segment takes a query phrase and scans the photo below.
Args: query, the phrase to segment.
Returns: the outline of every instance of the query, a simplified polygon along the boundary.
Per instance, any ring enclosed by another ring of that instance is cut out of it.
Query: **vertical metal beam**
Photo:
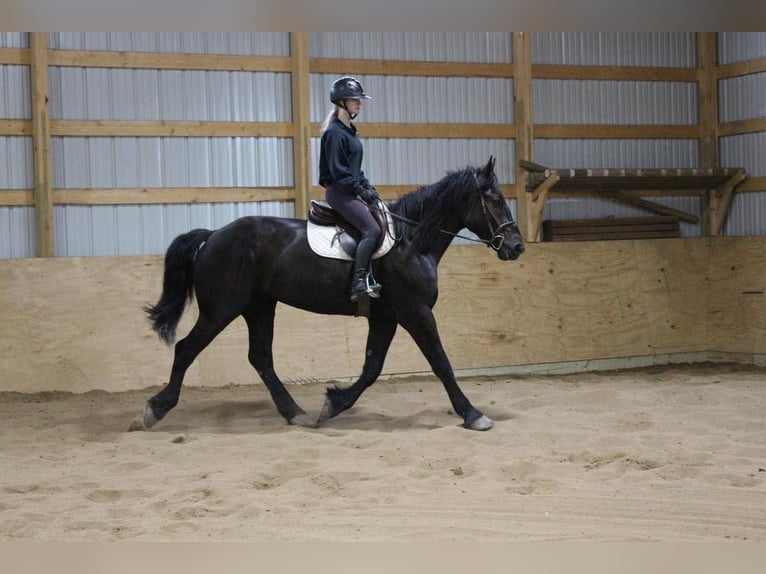
[[[515,148],[516,162],[516,179],[517,217],[522,234],[527,241],[537,241],[539,236],[539,229],[535,229],[533,211],[526,189],[526,172],[518,165],[521,160],[533,161],[533,152],[534,140],[533,125],[531,39],[529,32],[513,32],[514,107],[514,118],[516,130]]]
[[[310,91],[309,52],[308,32],[290,32],[292,70],[292,106],[294,181],[295,191],[295,218],[307,218],[311,191],[311,176]]]
[[[50,142],[49,94],[47,34],[43,32],[31,32],[30,38],[31,88],[34,173],[34,194],[37,252],[37,257],[51,257],[55,255],[54,250],[52,182],[52,166]]]

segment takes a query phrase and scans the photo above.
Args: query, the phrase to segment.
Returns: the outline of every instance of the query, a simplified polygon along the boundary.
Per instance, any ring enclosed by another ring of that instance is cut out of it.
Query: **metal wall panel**
[[[0,206],[0,259],[21,258],[35,257],[36,253],[35,220],[35,211],[33,207],[12,207]]]
[[[667,67],[696,67],[696,40],[694,32],[534,32],[532,36],[532,53],[533,63],[540,64],[575,65],[632,66]]]
[[[737,62],[766,57],[766,32],[718,32],[718,60],[721,65]]]
[[[745,167],[748,177],[766,177],[766,132],[758,132],[720,138],[720,157],[721,165],[733,167]]]
[[[25,32],[0,32],[0,47],[11,48],[29,48],[29,35]]]
[[[291,122],[291,92],[290,75],[285,73],[159,70],[133,70],[88,68],[52,67],[50,73],[51,113],[54,119],[95,120],[242,121]]]
[[[697,88],[695,83],[675,82],[620,81],[539,80],[533,80],[534,123],[595,124],[695,125],[697,120]]]
[[[627,139],[561,140],[537,139],[534,146],[535,161],[553,168],[603,168],[618,167],[629,168],[698,167],[698,140],[653,139],[631,140]]]
[[[23,136],[0,136],[0,189],[30,189],[34,188],[33,167],[33,145],[31,137]]]
[[[407,123],[513,123],[513,80],[502,78],[461,78],[358,75],[367,92],[373,99],[365,102],[357,124],[362,131],[364,122]],[[329,98],[330,85],[337,79],[337,75],[311,74],[311,121],[321,122],[332,107]]]
[[[55,32],[48,35],[49,46],[54,49],[152,52],[161,53],[217,54],[234,55],[264,55],[287,56],[290,52],[290,40],[288,32]]]
[[[309,42],[309,52],[312,57],[422,61],[471,62],[494,63],[508,63],[512,61],[512,37],[511,32],[311,32]]]
[[[430,139],[365,138],[364,172],[374,185],[409,185],[417,186],[433,183],[440,179],[449,171],[461,169],[469,165],[480,166],[486,163],[491,154],[497,159],[496,171],[500,184],[513,184],[515,177],[515,148],[513,140],[497,139],[478,140],[474,139]],[[318,176],[319,138],[312,138],[312,154],[313,158],[312,179],[314,185],[318,185]]]
[[[55,188],[168,187],[236,187],[293,186],[292,159],[292,141],[288,138],[248,138],[230,137],[208,138],[161,138],[53,137],[52,144]]]
[[[141,205],[101,206],[56,206],[54,215],[56,256],[138,255],[143,254],[162,254],[176,236],[195,228],[217,229],[240,217],[250,215],[262,215],[286,217],[294,217],[293,204],[283,202],[246,203]]]
[[[31,89],[30,70],[28,66],[2,65],[0,69],[0,119],[31,119]]]
[[[759,192],[735,193],[727,220],[724,225],[723,234],[729,236],[766,235],[766,191]]]
[[[766,73],[760,73],[726,79],[718,81],[719,91],[719,109],[720,121],[726,122],[757,118],[766,117]]]

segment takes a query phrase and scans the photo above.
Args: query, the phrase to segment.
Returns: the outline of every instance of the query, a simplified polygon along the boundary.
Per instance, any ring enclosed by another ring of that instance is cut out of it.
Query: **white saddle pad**
[[[307,231],[308,241],[311,248],[315,253],[323,257],[352,261],[353,257],[347,254],[343,249],[340,243],[340,234],[346,234],[344,230],[335,226],[319,226],[307,220]],[[380,258],[389,252],[395,243],[394,227],[392,218],[389,213],[387,208],[385,208],[388,225],[388,230],[379,249],[372,255],[373,259]]]

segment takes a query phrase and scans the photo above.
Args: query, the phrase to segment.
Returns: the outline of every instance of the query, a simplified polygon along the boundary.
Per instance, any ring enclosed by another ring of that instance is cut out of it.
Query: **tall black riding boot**
[[[376,283],[371,277],[369,271],[370,261],[376,245],[376,239],[365,237],[359,242],[356,253],[352,278],[351,289],[351,300],[356,301],[361,295],[365,294],[372,297],[378,297],[382,286]]]

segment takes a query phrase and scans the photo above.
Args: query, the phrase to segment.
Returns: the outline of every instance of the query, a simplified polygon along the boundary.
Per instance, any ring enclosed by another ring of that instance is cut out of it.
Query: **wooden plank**
[[[311,73],[344,75],[349,74],[395,76],[479,77],[502,78],[509,78],[514,76],[514,68],[513,64],[493,63],[469,63],[447,62],[405,61],[361,59],[310,58],[309,64]]]
[[[197,121],[138,121],[116,120],[51,120],[51,134],[55,136],[65,136],[132,137],[293,137],[293,125],[287,122]]]
[[[681,220],[694,224],[700,222],[698,217],[676,209],[652,202],[622,191],[609,191],[599,190],[600,195],[608,197],[633,206],[643,208],[652,212],[664,215],[669,215],[677,217]]]
[[[69,67],[91,67],[137,69],[160,69],[220,71],[291,72],[291,58],[282,56],[256,56],[199,54],[153,53],[113,51],[51,50],[49,56],[50,65]]]
[[[704,215],[704,231],[706,235],[716,236],[721,234],[732,200],[734,188],[745,179],[745,172],[741,169],[728,180],[716,189],[709,192],[707,196],[707,200]]]
[[[766,176],[761,176],[759,177],[748,177],[741,183],[736,188],[735,192],[739,193],[759,191],[766,191]]]
[[[508,124],[452,124],[436,123],[432,124],[426,123],[372,123],[360,122],[356,124],[361,136],[368,138],[423,138],[446,139],[456,138],[475,139],[513,139],[516,135],[515,126]],[[321,134],[321,123],[315,121],[312,125],[311,135],[318,138]]]
[[[700,166],[704,168],[715,168],[719,167],[718,125],[719,121],[718,110],[718,88],[716,76],[717,54],[717,32],[696,32],[698,63],[698,110],[700,135],[699,136],[699,158]]]
[[[604,80],[637,81],[695,82],[697,77],[694,69],[688,68],[658,67],[598,66],[578,66],[566,65],[532,64],[532,77],[538,79]]]
[[[671,139],[695,139],[699,137],[700,129],[695,125],[599,125],[535,124],[535,137],[542,139]]]
[[[757,118],[733,121],[721,123],[718,127],[719,136],[728,136],[760,132],[766,131],[766,117],[761,118]]]
[[[31,60],[30,49],[24,48],[0,48],[0,65],[29,65]]]
[[[31,120],[19,119],[0,119],[0,136],[31,136],[33,132]]]
[[[0,206],[34,206],[34,189],[0,189]]]
[[[295,191],[295,216],[299,218],[308,218],[310,189],[312,183],[311,170],[312,165],[311,156],[311,140],[309,51],[308,32],[290,32],[292,66],[291,73],[293,135],[293,167]]]
[[[103,189],[99,188],[85,189],[53,189],[54,204],[89,205],[161,204],[184,203],[218,203],[272,201],[285,201],[294,200],[296,194],[292,188],[282,187],[236,187],[232,188],[121,188]]]
[[[37,257],[51,257],[55,256],[53,221],[52,166],[50,136],[49,99],[47,34],[43,32],[31,32],[30,36],[32,111],[34,193]]]
[[[536,127],[533,120],[533,98],[531,36],[530,32],[513,32],[513,51],[515,67],[514,84],[514,118],[516,130],[515,153],[517,164],[515,170],[517,209],[517,216],[521,234],[527,242],[539,241],[540,205],[545,203],[547,196],[532,198],[525,192],[526,174],[519,161],[533,162],[534,158],[534,139],[536,135]]]
[[[761,57],[750,60],[732,63],[718,66],[716,73],[717,79],[724,79],[766,72],[766,57]]]
[[[620,218],[612,217],[596,219],[556,220],[547,220],[543,222],[543,241],[571,241],[667,238],[679,236],[679,222],[677,218],[667,216],[649,217]]]

